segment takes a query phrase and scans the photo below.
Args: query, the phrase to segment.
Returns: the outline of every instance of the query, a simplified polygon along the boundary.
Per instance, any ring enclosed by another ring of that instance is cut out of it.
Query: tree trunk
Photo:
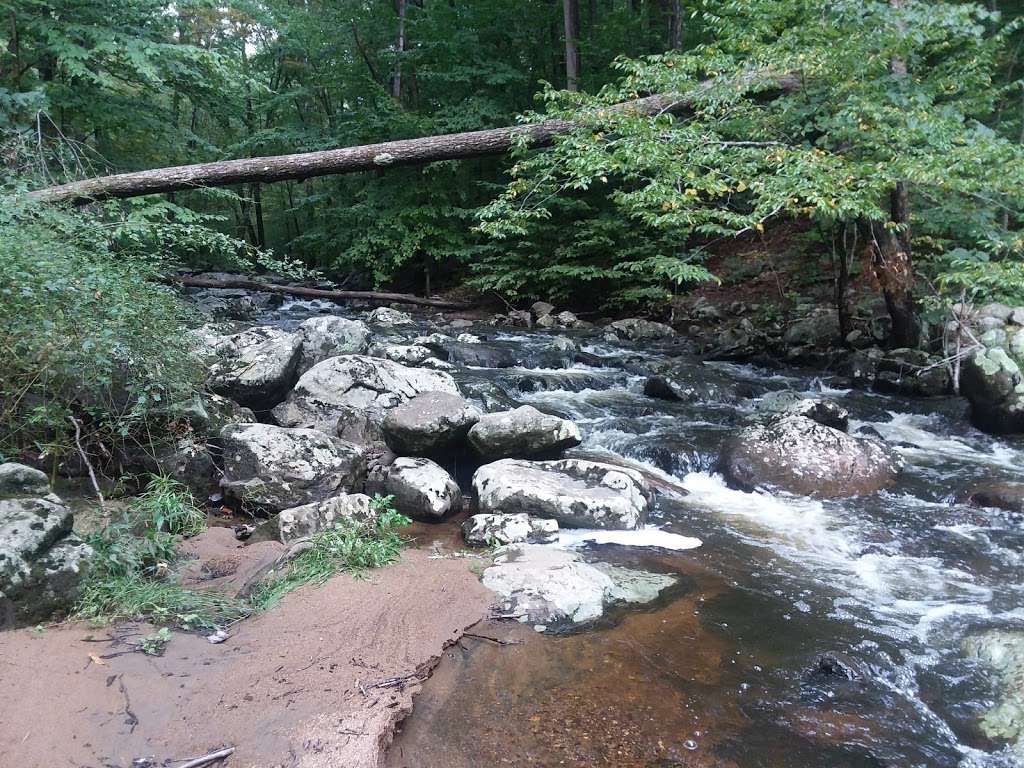
[[[870,232],[872,239],[872,266],[892,321],[892,345],[897,348],[917,348],[921,342],[921,327],[916,302],[913,296],[914,276],[909,247],[909,229],[896,230],[892,224],[905,224],[907,217],[906,187],[899,181],[891,194],[891,223],[871,221]]]
[[[579,13],[578,0],[563,0],[564,33],[565,45],[565,60],[567,89],[574,92],[579,90],[580,71],[579,36]]]
[[[397,30],[395,46],[396,50],[396,56],[391,85],[392,96],[396,102],[401,103],[402,81],[402,56],[406,46],[405,33],[406,9],[407,5],[406,0],[395,0],[395,6],[397,17]]]
[[[336,301],[355,300],[364,300],[382,303],[401,303],[445,309],[466,309],[469,305],[462,303],[440,299],[419,297],[409,294],[363,291],[330,290],[265,283],[249,279],[217,280],[184,276],[169,276],[165,278],[168,283],[193,287],[223,289],[241,289],[266,292],[310,298],[319,298]]]
[[[663,8],[666,18],[666,42],[668,50],[679,50],[682,45],[682,13],[681,0],[662,0]]]
[[[514,146],[516,138],[525,134],[531,147],[549,146],[557,136],[579,128],[579,124],[563,120],[548,120],[541,123],[435,136],[308,153],[232,160],[173,167],[94,178],[41,189],[28,194],[31,198],[44,202],[88,202],[161,193],[180,190],[258,182],[265,183],[368,171],[394,167],[505,154]],[[659,94],[603,108],[592,115],[594,124],[599,126],[603,114],[629,110],[642,115],[684,112],[691,99],[686,94]],[[780,75],[773,78],[778,91],[793,91],[801,86],[796,75]]]

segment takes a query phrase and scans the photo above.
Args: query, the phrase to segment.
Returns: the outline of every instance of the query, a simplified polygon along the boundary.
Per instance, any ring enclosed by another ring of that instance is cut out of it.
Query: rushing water
[[[958,505],[954,500],[977,481],[1022,479],[1024,444],[983,435],[969,426],[959,400],[907,400],[844,388],[842,381],[791,370],[771,371],[740,365],[690,363],[694,379],[713,383],[717,396],[696,404],[652,399],[642,393],[644,365],[676,353],[579,337],[592,365],[561,368],[548,333],[473,331],[487,336],[483,344],[512,351],[520,366],[502,369],[462,368],[455,374],[462,387],[493,407],[524,402],[577,421],[586,436],[578,454],[634,462],[687,493],[661,493],[651,523],[665,531],[700,538],[704,546],[688,552],[592,544],[588,557],[681,574],[679,584],[643,610],[617,611],[584,631],[548,638],[525,628],[493,627],[522,645],[471,644],[449,654],[420,697],[389,758],[392,766],[549,765],[670,766],[1016,766],[1011,748],[985,740],[976,721],[1000,694],[995,679],[962,652],[963,638],[991,628],[1024,628],[1024,526],[1009,513]],[[751,398],[782,388],[827,396],[851,411],[851,431],[870,427],[897,448],[908,464],[897,486],[871,497],[830,501],[730,490],[713,470],[722,443],[752,415]],[[276,320],[288,326],[321,307],[296,302],[277,313]],[[418,326],[388,330],[398,343],[427,331]]]

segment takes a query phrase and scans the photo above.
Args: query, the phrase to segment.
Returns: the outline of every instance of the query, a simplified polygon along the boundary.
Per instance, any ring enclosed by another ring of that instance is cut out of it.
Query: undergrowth
[[[186,629],[214,629],[274,606],[285,595],[307,583],[319,585],[337,573],[347,571],[356,574],[394,562],[405,542],[395,529],[410,522],[391,507],[391,497],[375,497],[372,506],[374,514],[367,520],[342,519],[329,529],[310,536],[305,549],[278,571],[272,571],[247,600],[207,590],[201,591],[186,588],[174,581],[173,568],[181,558],[178,548],[182,535],[191,535],[205,529],[205,518],[186,489],[165,478],[154,477],[126,515],[86,538],[95,551],[90,574],[75,613],[76,617],[98,623],[141,618],[157,624],[177,626]]]

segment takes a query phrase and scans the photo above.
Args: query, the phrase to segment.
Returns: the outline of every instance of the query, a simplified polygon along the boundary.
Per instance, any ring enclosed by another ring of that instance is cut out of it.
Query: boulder
[[[371,498],[364,494],[342,494],[322,501],[282,510],[277,517],[280,542],[288,544],[329,528],[342,519],[361,521],[372,519],[375,513]]]
[[[386,307],[379,307],[371,312],[368,317],[368,321],[376,325],[384,327],[391,327],[410,324],[413,322],[412,318],[408,313]]]
[[[748,427],[727,444],[722,459],[722,471],[732,484],[744,490],[770,489],[825,498],[857,496],[872,493],[888,486],[894,482],[903,465],[899,457],[878,441],[850,436],[841,431],[798,415],[784,415],[767,423]]]
[[[552,304],[542,301],[536,301],[531,307],[531,311],[536,318],[544,317],[552,314],[555,308]]]
[[[560,326],[570,328],[576,327],[580,325],[580,319],[573,313],[568,311],[564,311],[557,314],[556,318]]]
[[[648,573],[601,563],[587,564],[578,553],[530,543],[505,546],[496,553],[493,565],[484,571],[483,584],[503,597],[502,614],[536,626],[552,623],[580,623],[600,618],[607,604],[619,602],[634,603],[651,602],[664,589],[675,583],[676,577],[666,574]]]
[[[1002,347],[981,348],[964,361],[960,379],[961,393],[970,401],[972,419],[979,428],[997,434],[1011,434],[1024,433],[1024,380],[1019,363]]]
[[[508,313],[507,318],[510,325],[514,326],[531,328],[533,325],[533,317],[530,311],[526,310],[513,310]]]
[[[425,392],[388,411],[382,423],[383,434],[387,443],[396,453],[417,456],[430,456],[452,449],[464,441],[470,428],[480,420],[481,411],[459,395],[448,392]]]
[[[941,359],[921,350],[905,349],[896,349],[888,352],[878,362],[874,386],[879,391],[914,397],[930,397],[950,394],[953,389],[951,376],[948,368]]]
[[[479,467],[473,477],[473,487],[478,499],[479,512],[483,514],[515,514],[524,513],[555,520],[563,527],[627,530],[639,528],[646,518],[652,497],[641,474],[635,470],[577,459],[537,462],[505,459]]]
[[[217,361],[210,366],[208,385],[212,391],[254,410],[268,410],[284,398],[294,380],[302,347],[301,335],[269,327],[256,327],[220,339],[215,346]]]
[[[368,352],[369,356],[387,359],[407,366],[418,366],[434,356],[433,351],[425,346],[415,345],[383,344],[378,343],[371,346]]]
[[[369,478],[366,485],[367,492],[393,497],[393,505],[398,512],[414,519],[429,522],[438,522],[449,514],[460,511],[462,506],[462,496],[459,487],[444,469],[429,459],[421,458],[401,457]]]
[[[35,497],[44,496],[50,493],[50,485],[46,474],[37,469],[13,462],[0,464],[0,498]]]
[[[1016,513],[1024,514],[1024,483],[1018,482],[989,482],[976,486],[968,491],[966,501],[973,506],[995,508]]]
[[[244,424],[225,427],[220,436],[223,449],[224,474],[221,484],[227,494],[263,511],[274,512],[319,501],[356,489],[364,480],[366,461],[363,449],[354,444],[312,429],[292,429],[264,424]]]
[[[363,354],[367,349],[370,332],[364,322],[333,316],[321,316],[308,319],[299,325],[298,332],[302,339],[302,349],[298,369],[300,374],[308,370],[316,364],[331,357],[348,354]]]
[[[571,421],[543,413],[532,406],[522,406],[513,410],[483,415],[468,432],[468,442],[477,454],[486,460],[517,457],[528,457],[552,454],[580,444],[582,440],[578,427]]]
[[[517,358],[509,349],[498,347],[489,347],[476,343],[469,343],[454,341],[445,345],[444,350],[450,362],[472,367],[485,368],[510,368],[517,365]]]
[[[464,318],[457,318],[452,320],[448,323],[448,327],[457,330],[470,328],[474,325],[474,321]]]
[[[669,326],[661,323],[638,318],[629,318],[613,322],[608,326],[608,330],[618,338],[634,341],[666,339],[675,335],[675,331]]]
[[[540,544],[553,542],[557,539],[559,527],[556,520],[536,518],[524,513],[517,514],[479,514],[471,516],[462,524],[462,533],[467,544],[475,546],[491,546],[518,543],[535,543]]]
[[[788,347],[808,346],[817,347],[829,347],[840,338],[840,328],[838,314],[833,310],[823,310],[814,313],[807,317],[792,323],[787,329],[783,337],[783,343]]]
[[[200,435],[218,435],[223,427],[232,423],[252,423],[257,421],[252,409],[244,407],[225,397],[210,393],[195,396],[184,402],[176,404],[173,408],[174,415],[188,421],[194,432]]]
[[[823,425],[844,432],[848,431],[849,413],[846,409],[831,401],[807,396],[793,391],[777,391],[765,394],[755,406],[759,412],[774,417],[785,415],[802,416]]]
[[[289,427],[315,428],[332,434],[346,426],[339,419],[350,419],[357,414],[379,426],[386,411],[425,391],[437,391],[458,394],[458,388],[449,374],[420,368],[412,368],[387,360],[365,356],[347,355],[328,359],[316,365],[302,375],[285,402],[273,409],[273,416],[279,424]]]
[[[997,629],[966,638],[963,643],[963,650],[968,657],[976,660],[994,674],[1000,689],[998,697],[981,717],[978,725],[987,738],[1011,742],[1015,754],[1019,757],[1024,756],[1024,632]],[[1007,765],[1019,764],[1018,760],[1011,760]]]
[[[5,463],[0,466],[0,630],[13,623],[25,623],[46,618],[52,614],[69,610],[78,599],[92,549],[72,533],[73,514],[60,498],[51,492],[45,476],[37,470],[19,464]]]

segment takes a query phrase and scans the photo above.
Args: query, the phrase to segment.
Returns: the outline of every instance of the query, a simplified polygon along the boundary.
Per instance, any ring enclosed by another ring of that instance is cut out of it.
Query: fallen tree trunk
[[[106,176],[49,187],[29,193],[32,198],[45,202],[73,202],[78,203],[243,183],[263,183],[359,172],[384,168],[505,154],[524,136],[531,147],[547,147],[559,136],[579,127],[577,123],[555,119],[533,124],[434,136],[315,152],[212,162]],[[600,124],[602,112],[630,111],[643,115],[678,113],[691,105],[696,94],[660,94],[613,105],[594,113],[595,121]],[[774,89],[788,91],[799,87],[799,80],[794,74],[770,77]],[[764,73],[752,73],[735,81],[736,87],[747,88],[766,79]],[[697,90],[711,88],[716,84],[710,81],[701,85]]]
[[[289,295],[307,298],[318,298],[336,301],[355,300],[364,300],[385,303],[391,302],[445,309],[467,309],[470,305],[449,300],[419,297],[411,294],[365,291],[332,290],[267,283],[246,279],[218,280],[185,276],[168,276],[166,282],[192,287],[226,289],[241,289]]]

